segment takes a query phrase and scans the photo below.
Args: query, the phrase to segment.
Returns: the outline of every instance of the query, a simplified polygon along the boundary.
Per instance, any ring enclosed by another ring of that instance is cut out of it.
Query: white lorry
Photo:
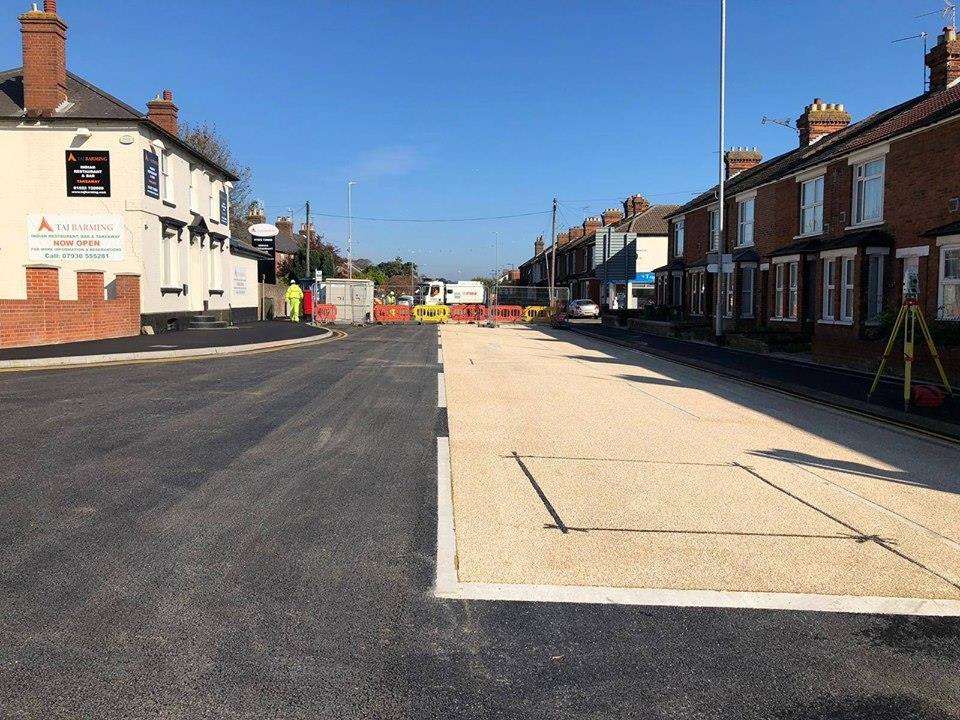
[[[418,304],[429,305],[483,304],[486,300],[486,295],[483,283],[475,281],[462,281],[454,283],[445,283],[441,281],[429,281],[421,285],[418,292]]]

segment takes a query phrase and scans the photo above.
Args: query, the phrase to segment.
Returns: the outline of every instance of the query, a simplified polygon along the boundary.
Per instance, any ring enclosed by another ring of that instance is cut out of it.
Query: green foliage
[[[394,260],[381,262],[374,266],[379,270],[388,278],[396,276],[404,276],[409,278],[411,275],[418,276],[418,271],[416,263],[409,261],[405,261],[400,257],[396,257]]]
[[[357,276],[372,280],[377,287],[382,287],[387,283],[388,277],[378,266],[370,266]]]

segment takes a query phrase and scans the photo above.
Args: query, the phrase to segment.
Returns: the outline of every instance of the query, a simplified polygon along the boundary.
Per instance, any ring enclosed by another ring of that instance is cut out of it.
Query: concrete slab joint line
[[[8,360],[0,360],[0,370],[65,368],[90,365],[135,363],[139,362],[183,359],[216,356],[225,356],[288,347],[326,340],[334,336],[334,332],[327,329],[324,333],[312,336],[240,345],[193,348],[94,355]]]

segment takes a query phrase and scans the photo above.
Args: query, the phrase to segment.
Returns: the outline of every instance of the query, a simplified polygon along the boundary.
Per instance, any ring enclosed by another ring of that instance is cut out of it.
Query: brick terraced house
[[[590,299],[605,307],[621,307],[625,301],[631,309],[653,298],[652,270],[667,259],[667,224],[664,217],[677,207],[673,205],[652,205],[640,194],[625,199],[622,211],[614,208],[607,209],[600,215],[586,218],[581,227],[574,227],[557,235],[556,286],[569,288],[570,299]],[[538,238],[534,246],[534,256],[519,266],[521,285],[548,285],[553,247],[544,248],[543,238]]]
[[[814,100],[797,119],[799,147],[764,162],[758,151],[739,148],[726,152],[724,238],[718,237],[717,187],[712,188],[669,214],[669,260],[655,272],[658,304],[673,309],[686,333],[711,337],[718,281],[726,334],[731,344],[755,348],[811,349],[817,361],[874,368],[906,287],[918,294],[927,318],[931,320],[952,374],[960,370],[960,352],[956,346],[960,321],[960,125],[960,43],[953,28],[947,28],[925,58],[930,71],[930,91],[853,123],[843,105]],[[718,250],[723,253],[720,263],[707,254]]]

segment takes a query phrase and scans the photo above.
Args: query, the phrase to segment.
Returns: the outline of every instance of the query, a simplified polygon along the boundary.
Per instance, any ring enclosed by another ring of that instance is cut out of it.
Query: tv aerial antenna
[[[765,115],[761,118],[761,125],[773,124],[787,128],[797,132],[799,132],[792,120],[788,118],[779,119],[777,118],[771,118]]]
[[[943,0],[944,7],[939,10],[934,10],[915,16],[915,19],[918,19],[936,14],[940,14],[947,26],[952,27],[956,27],[956,11],[957,5],[955,0]]]
[[[926,92],[928,88],[927,78],[926,59],[928,48],[927,39],[930,35],[925,31],[918,34],[898,39],[890,42],[893,44],[915,39],[922,39],[923,54],[921,59],[922,77],[922,91]]]

